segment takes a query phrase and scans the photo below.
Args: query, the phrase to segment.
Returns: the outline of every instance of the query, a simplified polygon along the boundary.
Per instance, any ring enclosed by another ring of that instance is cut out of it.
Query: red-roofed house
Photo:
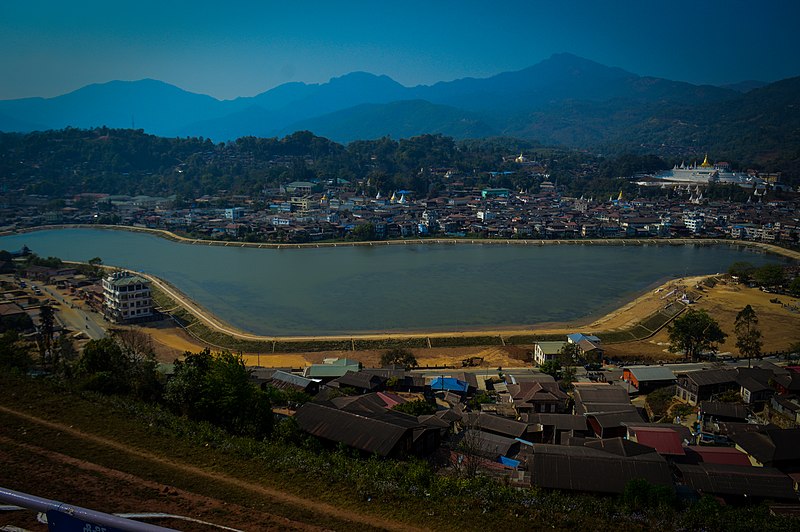
[[[629,427],[628,432],[630,439],[640,444],[654,448],[661,456],[683,456],[685,453],[680,436],[677,431],[670,428],[644,427]]]
[[[694,446],[689,446],[685,449],[687,458],[691,459],[692,461],[727,465],[748,466],[752,465],[746,454],[732,447]]]

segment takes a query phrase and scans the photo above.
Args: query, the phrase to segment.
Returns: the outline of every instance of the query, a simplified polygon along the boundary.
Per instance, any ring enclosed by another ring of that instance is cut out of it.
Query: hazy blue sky
[[[530,66],[558,52],[568,52],[637,73],[693,82],[719,84],[750,79],[769,81],[800,75],[800,0],[660,0],[442,1],[430,0],[318,1],[286,0],[274,2],[152,0],[52,0],[0,0],[0,99],[58,95],[94,82],[156,78],[189,90],[223,98],[253,95],[287,81],[319,82],[355,70],[386,74],[407,86],[469,76],[480,77]]]

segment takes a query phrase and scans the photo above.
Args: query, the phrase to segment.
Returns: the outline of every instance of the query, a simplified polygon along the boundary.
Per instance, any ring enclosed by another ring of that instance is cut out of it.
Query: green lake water
[[[736,260],[754,263],[785,262],[784,258],[734,246],[659,245],[629,246],[556,245],[538,246],[510,245],[466,245],[346,246],[294,249],[265,249],[184,244],[143,233],[90,229],[64,229],[43,231],[0,237],[0,249],[15,251],[26,245],[40,256],[56,256],[65,260],[86,261],[99,255],[105,264],[145,272],[164,279],[229,324],[249,332],[266,335],[292,335],[414,331],[455,331],[522,326],[587,319],[619,306],[644,291],[672,277],[723,272]]]

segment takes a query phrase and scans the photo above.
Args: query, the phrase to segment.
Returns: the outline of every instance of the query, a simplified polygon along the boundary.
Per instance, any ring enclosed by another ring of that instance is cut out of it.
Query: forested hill
[[[55,198],[86,192],[116,194],[165,196],[175,194],[188,201],[203,195],[242,194],[257,198],[265,188],[275,188],[296,180],[315,180],[322,187],[338,178],[359,185],[358,191],[373,195],[403,189],[413,190],[421,197],[435,196],[439,191],[459,181],[468,185],[506,187],[518,190],[539,186],[535,168],[517,165],[510,156],[524,152],[528,157],[539,160],[538,171],[548,173],[571,193],[596,192],[618,192],[620,184],[614,177],[641,171],[656,171],[667,167],[669,163],[655,156],[626,156],[605,158],[574,150],[549,148],[527,141],[505,138],[459,141],[439,135],[423,135],[397,141],[388,138],[352,142],[345,146],[307,132],[298,132],[283,138],[244,137],[229,143],[215,143],[203,138],[164,138],[146,134],[140,130],[88,129],[69,129],[25,134],[0,133],[0,174],[3,178],[0,195],[40,194]]]
[[[426,134],[440,134],[460,139],[508,136],[542,143],[616,154],[633,151],[671,157],[688,157],[708,151],[714,158],[792,172],[798,171],[798,109],[800,77],[761,86],[755,81],[728,88],[699,85],[639,75],[568,54],[559,54],[520,71],[502,73],[483,79],[466,78],[427,86],[406,87],[387,77],[356,71],[320,84],[288,83],[254,96],[221,101],[155,80],[117,81],[88,86],[55,98],[33,98],[0,101],[0,131],[27,131],[81,127],[141,128],[148,133],[169,137],[205,137],[220,142],[247,136],[274,137],[306,130],[338,142],[411,137]]]
[[[328,180],[338,178],[349,182],[369,178],[372,190],[413,189],[427,194],[433,173],[440,167],[455,168],[470,174],[503,167],[503,156],[521,150],[529,150],[536,145],[529,142],[511,140],[456,143],[452,138],[435,135],[427,135],[396,141],[386,138],[370,141],[357,141],[345,146],[307,132],[298,132],[283,138],[244,137],[229,143],[214,143],[204,138],[164,138],[147,134],[140,130],[98,128],[89,130],[70,128],[63,130],[21,134],[0,132],[0,174],[3,178],[0,193],[41,194],[54,197],[85,192],[98,192],[114,194],[178,195],[190,199],[205,194],[229,193],[256,195],[263,189],[299,180]]]

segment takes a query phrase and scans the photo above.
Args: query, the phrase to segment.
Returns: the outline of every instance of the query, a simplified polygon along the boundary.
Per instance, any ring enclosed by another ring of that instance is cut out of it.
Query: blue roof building
[[[430,386],[432,391],[448,391],[458,393],[466,393],[469,387],[468,383],[452,377],[437,377],[431,381]]]

